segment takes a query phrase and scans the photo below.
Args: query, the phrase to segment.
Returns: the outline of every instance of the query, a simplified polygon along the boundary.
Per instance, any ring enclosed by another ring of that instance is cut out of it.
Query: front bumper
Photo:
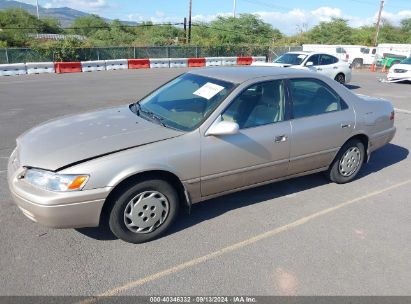
[[[7,176],[9,188],[13,198],[18,206],[27,217],[34,221],[49,227],[56,228],[69,228],[94,227],[99,225],[101,211],[105,200],[112,188],[108,187],[104,188],[87,190],[67,192],[54,192],[41,189],[35,187],[18,177],[24,169],[19,166],[16,152],[13,152],[9,159]]]

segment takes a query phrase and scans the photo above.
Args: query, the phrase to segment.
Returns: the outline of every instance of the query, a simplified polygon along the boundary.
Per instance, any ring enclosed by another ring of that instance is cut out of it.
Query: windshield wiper
[[[164,118],[161,117],[155,114],[154,112],[147,110],[142,109],[141,105],[138,103],[134,103],[134,105],[133,107],[135,110],[136,115],[141,116],[141,114],[144,114],[144,116],[149,118],[152,121],[154,121],[161,125],[165,127],[169,127],[164,123]]]

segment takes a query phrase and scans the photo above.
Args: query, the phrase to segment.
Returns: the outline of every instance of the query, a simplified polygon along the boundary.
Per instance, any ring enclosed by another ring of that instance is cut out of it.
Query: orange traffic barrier
[[[148,59],[128,59],[128,69],[135,69],[146,68],[150,68],[150,60]]]
[[[251,56],[249,57],[237,57],[237,64],[240,65],[251,65],[253,60]]]
[[[188,67],[204,67],[206,64],[206,62],[205,58],[188,58]]]
[[[57,73],[71,73],[82,72],[82,69],[81,62],[54,62],[56,74]]]

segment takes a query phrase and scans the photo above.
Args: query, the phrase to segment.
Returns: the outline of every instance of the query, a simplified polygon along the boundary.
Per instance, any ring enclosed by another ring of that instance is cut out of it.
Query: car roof
[[[309,55],[320,54],[324,54],[329,55],[335,57],[334,55],[329,53],[325,51],[291,51],[286,53],[295,54],[300,54]]]
[[[309,71],[300,70],[291,68],[276,67],[268,66],[245,66],[241,67],[212,67],[192,70],[187,73],[213,78],[234,83],[241,83],[250,80],[263,77],[270,76],[290,76],[294,77],[303,76],[314,76],[316,73]]]

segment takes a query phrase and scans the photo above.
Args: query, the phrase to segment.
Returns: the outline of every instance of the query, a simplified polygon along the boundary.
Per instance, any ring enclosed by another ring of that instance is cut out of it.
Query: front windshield
[[[411,64],[411,57],[409,57],[405,59],[400,62],[402,64]]]
[[[304,60],[304,59],[308,56],[304,54],[290,53],[285,53],[273,61],[274,63],[278,63],[294,65],[300,65]]]
[[[197,75],[187,73],[180,76],[161,87],[139,102],[139,109],[138,113],[143,117],[150,118],[155,118],[161,122],[164,126],[173,128],[184,131],[189,131],[194,129],[200,125],[208,116],[228,95],[234,87],[232,83]]]

